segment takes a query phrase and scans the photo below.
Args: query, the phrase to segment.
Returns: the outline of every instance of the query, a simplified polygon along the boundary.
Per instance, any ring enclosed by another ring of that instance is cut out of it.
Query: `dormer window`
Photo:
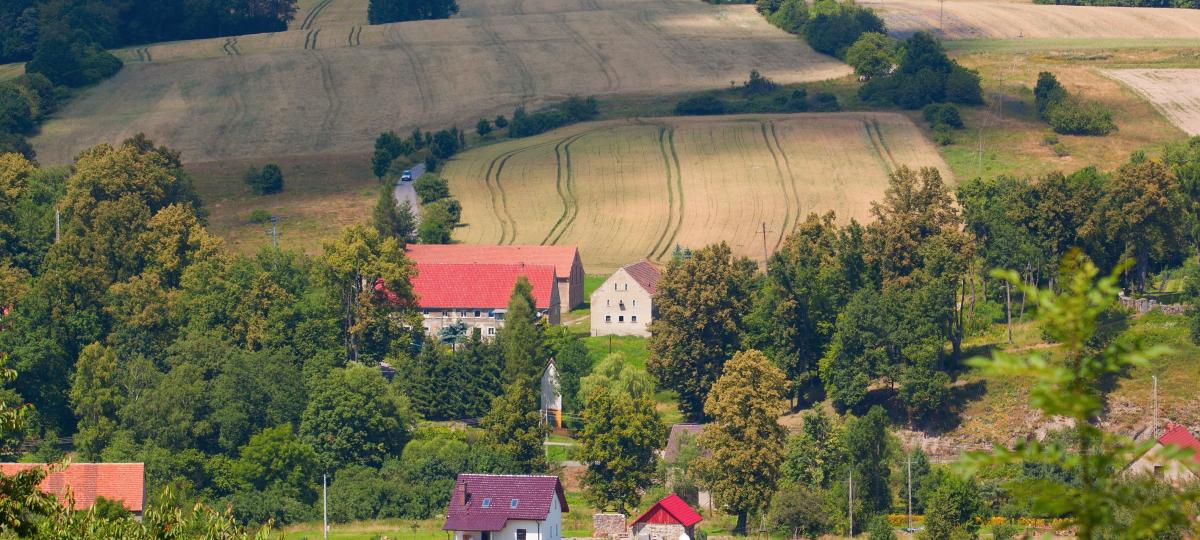
[[[491,504],[491,498],[485,498],[482,500],[481,507],[484,508],[490,508]]]
[[[510,509],[518,509],[519,499],[515,498],[512,498],[510,502]]]

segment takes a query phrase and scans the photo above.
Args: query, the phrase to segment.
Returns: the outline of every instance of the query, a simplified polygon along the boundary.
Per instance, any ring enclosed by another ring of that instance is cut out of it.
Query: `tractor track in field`
[[[362,26],[355,26],[350,29],[348,37],[348,46],[352,47],[361,46],[361,40]]]
[[[536,90],[533,77],[527,65],[499,36],[491,26],[490,19],[479,19],[479,27],[481,31],[487,38],[487,44],[501,55],[507,58],[508,62],[501,62],[501,65],[507,65],[514,66],[519,79],[520,93],[519,97],[522,103],[533,97]]]
[[[789,234],[797,229],[802,219],[802,211],[803,211],[795,176],[792,170],[789,157],[783,148],[774,122],[768,122],[772,138],[784,162],[789,182],[792,188],[793,198],[795,205],[795,212],[791,230]]]
[[[331,4],[333,0],[323,0],[310,9],[302,23],[299,29],[311,29],[316,19],[321,13],[326,8]]]
[[[319,36],[321,29],[317,29],[313,30],[310,30],[306,35],[304,47],[305,50],[317,50],[318,46],[318,42]]]
[[[669,203],[668,222],[660,240],[647,258],[661,260],[667,253],[677,237],[682,225],[683,214],[685,209],[682,179],[682,172],[678,155],[674,142],[675,128],[668,126],[663,126],[660,132],[659,143],[661,152],[668,171],[667,178],[669,193]],[[673,176],[675,191],[670,191]],[[673,215],[670,210],[673,206],[674,210]],[[677,194],[677,204],[674,202]],[[671,173],[673,164],[674,174]],[[674,217],[674,224],[670,223]]]
[[[489,163],[484,175],[485,186],[488,189],[492,212],[501,228],[501,236],[496,245],[503,245],[507,239],[510,244],[515,238],[515,222],[508,212],[506,204],[506,196],[499,182],[499,176],[502,169],[507,160],[516,154],[539,147],[554,144],[554,141],[550,141],[526,146],[504,152],[494,157]],[[513,228],[512,239],[509,239],[508,228]]]
[[[238,38],[235,37],[231,37],[226,39],[221,49],[229,56],[232,57],[241,56],[241,51],[237,48]]]
[[[402,50],[406,56],[412,69],[412,78],[415,84],[421,104],[421,111],[425,112],[433,110],[433,98],[429,83],[426,77],[424,65],[419,56],[414,51],[412,46],[399,31],[398,27],[394,25],[387,30],[385,35],[387,40]]]
[[[578,212],[578,200],[574,193],[573,187],[574,173],[570,163],[569,145],[591,132],[589,131],[567,137],[559,141],[554,147],[556,163],[556,189],[563,206],[563,212],[542,241],[540,245],[556,245],[573,221]],[[565,182],[566,192],[563,188]]]
[[[659,125],[658,130],[658,135],[657,140],[661,156],[663,160],[666,173],[665,177],[668,193],[668,210],[666,224],[658,239],[646,256],[648,259],[653,258],[662,245],[667,235],[670,230],[673,219],[674,205],[675,204],[674,189],[672,182],[671,163],[664,142],[667,127]]]
[[[607,58],[602,55],[599,50],[585,40],[581,34],[570,26],[566,19],[565,14],[560,13],[553,16],[555,22],[565,34],[582,47],[596,62],[599,66],[606,80],[605,91],[613,91],[620,87],[621,83],[619,74],[616,70],[612,68]]]
[[[148,47],[136,48],[135,52],[137,55],[139,61],[148,63],[153,62],[153,60]]]
[[[579,207],[578,200],[574,190],[574,172],[572,165],[570,150],[570,146],[589,133],[590,131],[575,135],[571,140],[566,142],[562,147],[563,154],[566,164],[566,177],[567,197],[571,202],[570,215],[551,243],[557,245],[562,236],[572,227],[579,213]]]
[[[880,135],[877,141],[876,126],[873,126],[868,120],[863,119],[863,135],[866,137],[868,145],[871,148],[872,154],[883,170],[886,175],[892,174],[895,170],[894,163],[889,159],[891,154],[885,154],[887,150]]]
[[[314,52],[313,55],[319,66],[322,85],[328,104],[320,129],[318,137],[318,146],[323,148],[328,146],[332,138],[332,133],[336,123],[341,114],[343,102],[333,75],[332,67],[323,52]]]
[[[789,222],[792,218],[792,201],[787,188],[787,183],[784,177],[783,169],[780,164],[779,154],[773,144],[771,136],[768,133],[768,122],[760,122],[759,126],[764,143],[772,158],[777,175],[779,186],[783,192],[785,205],[784,221],[780,229],[776,244],[774,250],[777,251],[782,243],[786,233],[789,231]]]
[[[232,70],[236,73],[236,77],[227,78],[234,86],[230,88],[229,97],[233,104],[233,109],[231,115],[224,123],[224,128],[215,145],[221,148],[221,155],[230,155],[230,148],[233,144],[232,138],[227,135],[244,121],[247,109],[246,102],[245,89],[242,83],[245,79],[243,62],[235,46],[228,39],[226,43],[227,51],[232,60]]]

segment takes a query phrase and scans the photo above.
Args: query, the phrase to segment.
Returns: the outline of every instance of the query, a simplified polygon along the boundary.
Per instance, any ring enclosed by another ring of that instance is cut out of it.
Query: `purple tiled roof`
[[[661,278],[661,272],[647,260],[644,260],[622,267],[642,288],[652,295],[656,293],[658,280]]]
[[[501,531],[509,519],[542,521],[547,519],[553,499],[557,497],[562,512],[569,511],[562,486],[557,476],[503,475],[459,474],[447,511],[447,518],[442,530],[473,531]],[[484,501],[490,504],[484,509]],[[518,501],[513,509],[513,500]]]

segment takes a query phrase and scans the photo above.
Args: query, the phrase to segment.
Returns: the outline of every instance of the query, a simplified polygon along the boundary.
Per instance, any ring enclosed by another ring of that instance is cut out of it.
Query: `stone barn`
[[[657,502],[633,522],[631,529],[633,536],[638,539],[655,540],[689,540],[694,537],[694,525],[702,520],[701,516],[676,494],[672,493]]]

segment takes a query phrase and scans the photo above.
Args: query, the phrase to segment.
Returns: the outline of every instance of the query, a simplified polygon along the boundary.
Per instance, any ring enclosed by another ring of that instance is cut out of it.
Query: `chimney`
[[[464,506],[468,505],[471,499],[467,484],[465,480],[460,480],[459,483],[461,487],[460,492],[461,490],[462,496],[461,505]]]

